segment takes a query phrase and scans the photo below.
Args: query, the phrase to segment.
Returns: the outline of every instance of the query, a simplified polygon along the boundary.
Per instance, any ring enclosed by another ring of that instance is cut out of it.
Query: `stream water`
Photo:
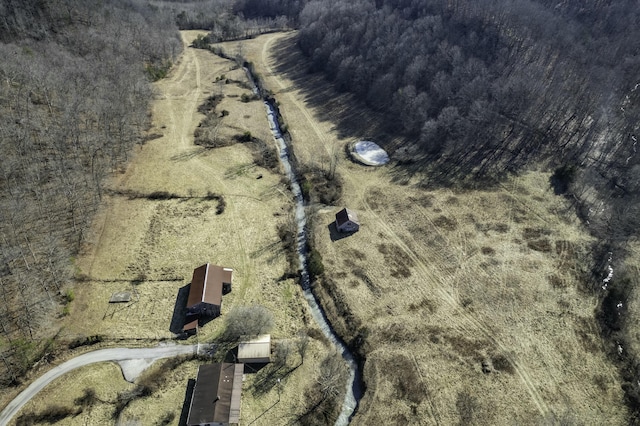
[[[297,249],[301,271],[301,286],[305,297],[311,310],[312,316],[319,326],[323,333],[334,345],[339,351],[349,367],[349,377],[346,387],[346,393],[340,415],[335,424],[340,426],[348,424],[361,396],[361,389],[360,384],[361,374],[357,363],[352,354],[343,342],[338,338],[327,319],[325,314],[315,298],[311,290],[307,263],[308,257],[307,249],[306,218],[303,196],[295,170],[290,161],[289,149],[282,135],[278,123],[276,110],[269,102],[265,101],[268,122],[278,147],[280,161],[290,182],[291,190],[295,198],[295,217],[297,225]]]

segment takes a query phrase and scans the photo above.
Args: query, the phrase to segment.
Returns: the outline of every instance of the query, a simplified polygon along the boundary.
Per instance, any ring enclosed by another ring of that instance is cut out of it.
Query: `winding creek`
[[[308,271],[306,219],[304,200],[296,172],[291,163],[289,149],[284,139],[278,123],[277,113],[271,102],[265,101],[268,122],[278,147],[280,161],[290,182],[291,190],[295,198],[295,217],[297,225],[297,250],[301,267],[301,286],[305,297],[311,310],[312,316],[319,326],[323,333],[334,345],[339,351],[349,367],[349,377],[346,387],[346,392],[340,415],[335,424],[340,425],[347,425],[357,406],[362,393],[361,384],[361,373],[358,365],[353,355],[332,328],[324,312],[318,303],[310,288],[310,280]]]

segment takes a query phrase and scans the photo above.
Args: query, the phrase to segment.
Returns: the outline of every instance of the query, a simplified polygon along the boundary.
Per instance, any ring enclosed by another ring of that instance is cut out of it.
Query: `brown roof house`
[[[200,365],[195,386],[193,391],[186,426],[207,425],[224,425],[237,424],[240,418],[241,396],[242,381],[244,364],[222,363]]]
[[[345,233],[349,233],[358,231],[360,226],[357,215],[354,211],[344,208],[336,214],[336,227],[339,232]]]
[[[199,267],[194,270],[189,292],[187,303],[187,323],[184,327],[184,331],[193,331],[196,326],[198,318],[205,317],[214,318],[220,315],[223,294],[227,294],[231,291],[232,277],[233,270],[229,268],[213,265],[208,263]]]

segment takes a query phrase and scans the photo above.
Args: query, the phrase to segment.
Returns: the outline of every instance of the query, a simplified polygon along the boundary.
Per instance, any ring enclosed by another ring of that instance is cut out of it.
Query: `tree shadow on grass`
[[[252,390],[254,394],[259,396],[267,394],[274,386],[281,386],[283,381],[301,365],[301,363],[293,367],[282,365],[278,365],[274,363],[271,363],[264,366],[256,374],[256,376],[252,386]]]
[[[356,138],[363,138],[367,135],[376,135],[376,143],[388,148],[392,143],[393,136],[388,133],[385,128],[383,115],[374,111],[363,108],[351,108],[346,105],[360,104],[353,95],[338,91],[334,85],[326,80],[322,73],[309,73],[307,67],[303,64],[309,64],[309,60],[302,53],[298,47],[296,37],[287,37],[276,42],[272,47],[277,63],[274,70],[276,74],[283,75],[292,80],[295,88],[300,90],[304,103],[313,108],[317,120],[337,125],[335,129],[341,139]],[[336,90],[326,90],[332,87]],[[290,87],[284,91],[291,91]]]
[[[394,165],[392,171],[393,181],[406,185],[416,173],[424,177],[418,185],[426,189],[455,186],[472,189],[489,189],[497,187],[508,176],[517,173],[533,161],[554,163],[558,161],[557,133],[541,130],[524,122],[517,121],[505,115],[495,114],[494,118],[487,118],[486,128],[479,134],[469,132],[446,143],[448,149],[434,147],[429,151],[421,150]],[[312,62],[298,49],[296,36],[282,38],[273,44],[272,51],[277,59],[274,72],[291,80],[304,104],[313,109],[314,119],[332,124],[340,139],[370,138],[385,149],[394,159],[399,159],[394,154],[400,148],[413,145],[420,146],[425,145],[413,136],[403,135],[395,130],[389,115],[373,109],[353,95],[343,92],[338,85],[327,80],[321,72],[308,72]],[[573,158],[575,163],[580,163],[588,155],[590,144],[585,142],[562,154],[562,158]],[[495,135],[504,135],[501,140]]]

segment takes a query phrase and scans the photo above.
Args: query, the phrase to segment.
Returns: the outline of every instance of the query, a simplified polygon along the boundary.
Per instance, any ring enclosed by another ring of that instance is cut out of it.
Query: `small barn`
[[[222,363],[201,365],[199,368],[187,419],[187,426],[212,425],[224,425],[237,424],[240,418],[241,396],[242,381],[244,364]]]
[[[344,208],[336,214],[336,227],[339,232],[348,233],[355,232],[359,230],[360,224],[357,216],[355,212],[346,208]]]
[[[212,265],[208,263],[199,267],[194,270],[189,292],[187,303],[187,315],[191,315],[211,317],[215,317],[219,316],[222,302],[222,295],[231,291],[233,269]]]
[[[244,363],[254,363],[265,364],[270,362],[271,348],[270,334],[261,335],[252,337],[246,337],[239,343],[238,350],[238,361]]]

